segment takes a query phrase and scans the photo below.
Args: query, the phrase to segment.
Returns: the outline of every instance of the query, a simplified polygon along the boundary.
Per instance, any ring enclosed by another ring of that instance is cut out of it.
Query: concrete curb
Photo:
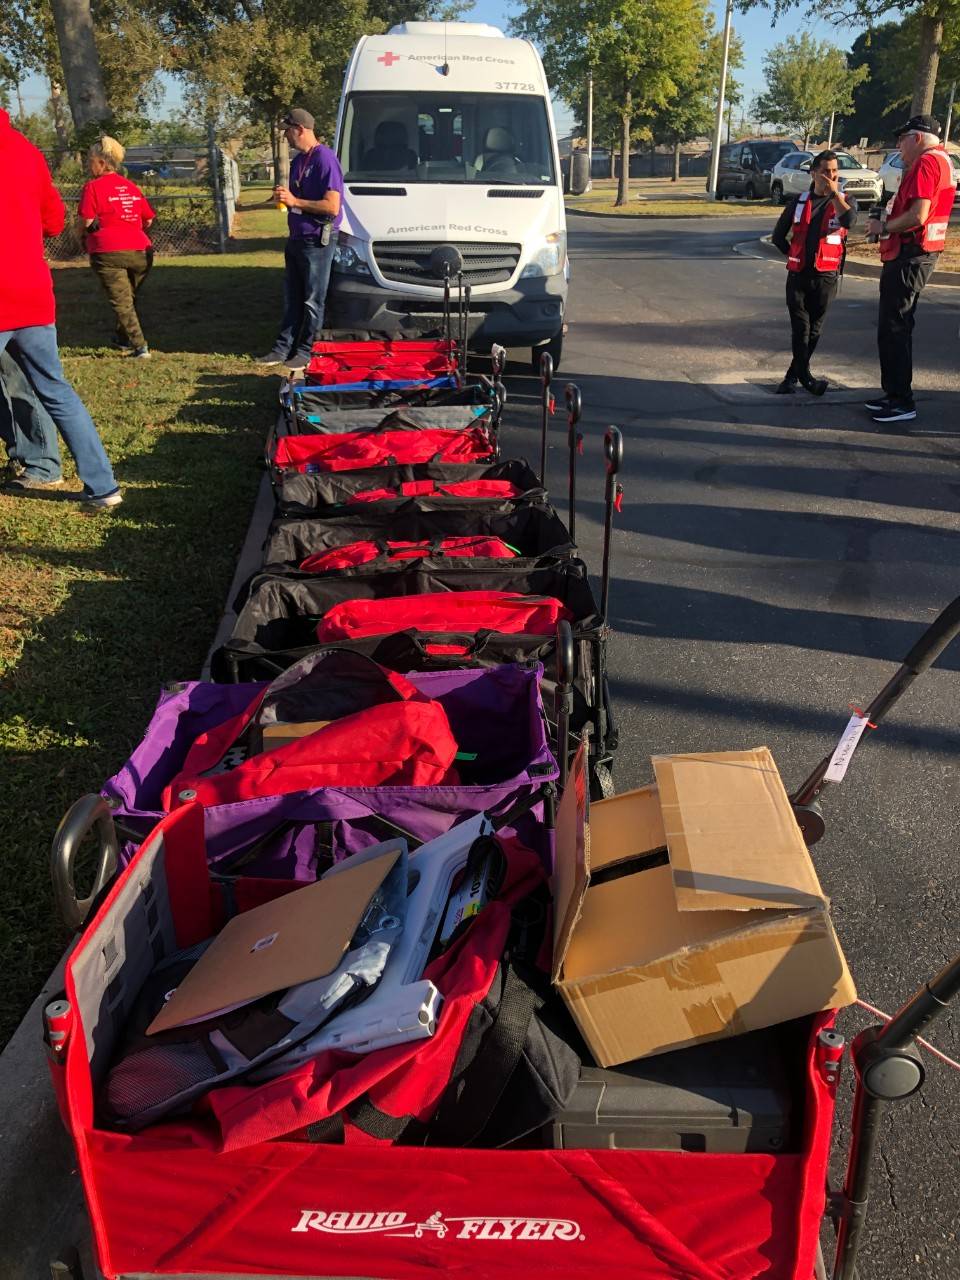
[[[617,221],[636,219],[682,219],[709,218],[713,221],[732,222],[739,216],[749,216],[747,211],[743,215],[735,214],[713,215],[695,213],[655,212],[616,214],[585,210],[581,210],[569,206],[565,206],[566,213],[580,217],[607,219]]]
[[[783,257],[771,242],[770,237],[763,237],[757,240],[742,242],[734,247],[734,251],[744,256],[754,256],[748,251],[753,250],[761,256],[783,261]],[[882,270],[880,266],[847,258],[844,268],[844,276],[878,280]],[[960,288],[960,272],[950,272],[939,276],[935,275],[927,287]]]
[[[42,1015],[45,1005],[63,990],[63,971],[69,948],[0,1054],[0,1192],[0,1277],[4,1280],[35,1280],[48,1275],[50,1262],[66,1244],[79,1246],[88,1259],[86,1275],[92,1280],[86,1240],[89,1230],[72,1144],[61,1122],[49,1077],[42,1040]],[[274,508],[269,474],[263,474],[220,624],[203,665],[200,679],[209,679],[211,656],[229,635],[236,617],[231,606],[241,586],[261,564],[262,547]]]

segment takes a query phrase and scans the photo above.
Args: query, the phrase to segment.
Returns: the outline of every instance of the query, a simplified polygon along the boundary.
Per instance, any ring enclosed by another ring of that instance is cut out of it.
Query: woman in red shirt
[[[150,354],[135,306],[136,298],[152,266],[153,247],[146,233],[157,215],[136,184],[117,173],[126,152],[117,140],[104,135],[90,149],[87,161],[92,180],[84,186],[79,205],[79,221],[92,268],[100,280],[116,315],[118,345],[132,348],[135,357],[148,358]]]

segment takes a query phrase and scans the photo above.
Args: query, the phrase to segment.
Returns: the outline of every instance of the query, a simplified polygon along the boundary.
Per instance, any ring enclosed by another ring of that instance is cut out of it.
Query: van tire
[[[540,362],[542,354],[546,352],[550,354],[553,364],[554,373],[559,372],[563,343],[563,332],[556,335],[546,343],[531,347],[531,368],[534,376],[540,377]]]
[[[757,199],[757,192],[752,182],[746,185],[744,192],[744,197],[747,199],[752,201]]]
[[[725,198],[725,196],[721,189],[720,190],[719,185],[715,193],[715,201],[723,201]]]
[[[782,183],[776,182],[771,185],[771,197],[776,205],[782,205],[784,202],[784,193]]]

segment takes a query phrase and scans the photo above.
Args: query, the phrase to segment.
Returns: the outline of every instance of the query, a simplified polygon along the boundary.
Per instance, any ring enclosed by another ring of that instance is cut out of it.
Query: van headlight
[[[365,250],[362,242],[341,232],[335,248],[332,265],[332,271],[341,274],[359,276],[371,276],[372,272],[366,258]]]
[[[546,236],[533,253],[521,272],[521,278],[540,277],[555,275],[564,269],[567,255],[566,234],[562,231],[557,231]]]

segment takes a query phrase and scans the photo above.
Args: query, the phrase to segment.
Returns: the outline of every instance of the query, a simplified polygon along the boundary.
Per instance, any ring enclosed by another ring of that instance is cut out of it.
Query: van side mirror
[[[804,172],[811,172],[811,161],[804,161],[799,165],[799,169]]]

